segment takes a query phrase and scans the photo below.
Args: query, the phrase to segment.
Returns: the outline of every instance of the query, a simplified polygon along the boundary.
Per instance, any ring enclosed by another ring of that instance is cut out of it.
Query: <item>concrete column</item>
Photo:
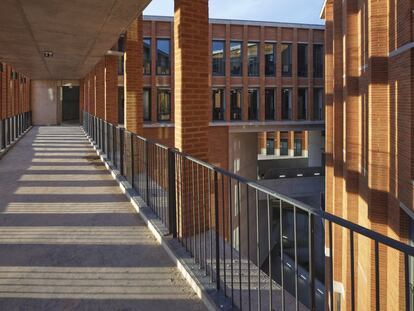
[[[255,148],[251,148],[251,146],[257,145],[258,135],[255,133],[229,133],[229,165],[230,171],[245,178],[253,180],[257,180],[257,153]]]
[[[280,132],[274,132],[274,155],[276,156],[280,156]]]
[[[265,132],[260,132],[262,133],[258,133],[259,147],[259,151],[261,155],[266,155],[267,153],[267,133]]]
[[[321,167],[322,165],[322,153],[324,149],[324,136],[323,138],[320,131],[309,131],[308,134],[308,163],[309,167]]]
[[[209,31],[208,8],[208,0],[175,0],[175,7],[174,23],[175,77],[175,147],[202,160],[208,160],[208,134],[210,110],[210,102],[211,98],[209,84]]]
[[[143,129],[143,108],[142,101],[143,83],[142,56],[143,52],[142,23],[142,14],[136,19],[134,20],[128,28],[125,39],[125,49],[124,66],[125,70],[124,77],[124,95],[125,101],[124,110],[125,112],[124,119],[125,128],[133,133],[142,135]]]

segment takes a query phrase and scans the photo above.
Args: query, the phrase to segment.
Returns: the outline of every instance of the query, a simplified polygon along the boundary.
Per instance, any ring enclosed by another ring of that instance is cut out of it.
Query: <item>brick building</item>
[[[209,161],[228,169],[231,162],[229,155],[230,133],[237,132],[242,128],[253,137],[253,141],[258,147],[258,153],[279,156],[308,156],[308,131],[301,130],[316,125],[323,130],[324,108],[324,81],[323,58],[324,31],[322,26],[295,24],[211,19],[209,25],[209,86],[210,90],[208,114],[205,121],[208,121]],[[174,145],[176,128],[175,117],[174,89],[176,81],[175,74],[175,50],[173,42],[174,30],[173,18],[166,17],[144,16],[142,30],[143,48],[143,135],[170,146]],[[117,47],[123,49],[124,43],[122,37]],[[119,87],[123,88],[123,78],[119,76]],[[121,59],[119,74],[124,73]],[[121,111],[120,117],[121,123],[124,117]],[[277,130],[285,126],[286,131]]]
[[[327,0],[322,15],[326,21],[326,204],[327,211],[395,239],[413,244],[413,221],[414,217],[413,196],[414,149],[413,140],[413,45],[413,0],[382,0],[378,1],[364,0]],[[357,275],[354,305],[357,310],[366,310],[368,306],[389,310],[403,310],[408,300],[407,310],[412,310],[413,264],[411,257],[406,259],[399,253],[379,244],[379,287],[376,286],[375,269],[375,245],[362,237],[355,235],[355,271]],[[334,281],[335,304],[349,310],[352,303],[351,289],[350,232],[334,227]],[[405,264],[409,269],[409,274],[404,273]],[[404,286],[409,283],[410,290],[406,292]]]

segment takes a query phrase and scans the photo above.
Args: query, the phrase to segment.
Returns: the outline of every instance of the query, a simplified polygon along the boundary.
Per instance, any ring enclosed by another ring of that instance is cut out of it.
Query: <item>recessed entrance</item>
[[[79,102],[80,98],[79,93],[79,86],[62,86],[62,123],[69,124],[79,124]]]

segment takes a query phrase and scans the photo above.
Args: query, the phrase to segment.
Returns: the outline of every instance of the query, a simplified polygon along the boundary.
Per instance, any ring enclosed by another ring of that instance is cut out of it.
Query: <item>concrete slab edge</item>
[[[1,159],[17,144],[32,128],[32,126],[28,127],[19,137],[3,150],[1,151],[0,152],[0,159]]]
[[[115,181],[117,181],[121,190],[130,201],[136,211],[145,223],[157,241],[164,249],[172,260],[186,281],[191,287],[196,294],[202,301],[208,310],[213,311],[217,311],[222,310],[216,304],[212,297],[208,293],[206,288],[199,281],[189,266],[180,258],[176,254],[175,250],[168,244],[168,239],[146,214],[137,198],[131,195],[130,191],[132,188],[128,181],[120,174],[120,172],[112,167],[112,163],[108,160],[101,150],[97,148],[94,142],[84,130],[83,131],[94,149],[107,169],[111,174]]]

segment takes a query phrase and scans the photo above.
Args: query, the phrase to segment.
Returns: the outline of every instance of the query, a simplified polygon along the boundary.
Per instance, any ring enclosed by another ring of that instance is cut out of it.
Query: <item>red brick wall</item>
[[[105,85],[104,89],[105,95],[105,119],[109,122],[113,124],[118,124],[118,71],[117,67],[118,57],[116,56],[105,56]]]
[[[325,38],[326,92],[326,210],[405,243],[407,237],[407,217],[400,204],[413,210],[413,133],[413,77],[414,59],[412,49],[404,52],[398,49],[413,40],[412,1],[406,0],[359,0],[332,0],[327,2],[325,10],[326,26]],[[381,310],[401,310],[405,308],[405,281],[404,258],[400,252],[380,246],[380,296]],[[365,238],[356,237],[354,246],[356,259],[356,309],[364,309],[368,306],[374,307],[376,298],[375,287],[374,244]],[[350,308],[350,277],[349,232],[334,228],[334,280],[344,285],[343,308]]]

